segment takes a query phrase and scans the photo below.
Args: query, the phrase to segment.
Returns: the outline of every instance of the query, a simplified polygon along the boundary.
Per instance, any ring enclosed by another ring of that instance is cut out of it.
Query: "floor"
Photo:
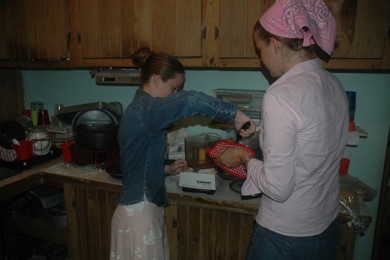
[[[7,240],[3,246],[5,247],[5,259],[10,260],[28,260],[32,259],[37,260],[68,260],[67,251],[65,246],[58,245],[50,242],[41,240],[34,238],[27,237],[15,235],[11,235],[7,234]]]

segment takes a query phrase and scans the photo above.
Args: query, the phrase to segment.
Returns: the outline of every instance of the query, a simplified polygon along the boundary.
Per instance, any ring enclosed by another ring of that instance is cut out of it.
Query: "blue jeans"
[[[339,239],[339,222],[337,217],[328,227],[325,231],[318,235],[306,237],[293,237],[281,235],[261,226],[256,223],[252,235],[248,249],[246,259],[249,260],[277,260],[286,259],[290,260],[294,259],[299,260],[313,259],[320,260],[329,260],[336,259]]]

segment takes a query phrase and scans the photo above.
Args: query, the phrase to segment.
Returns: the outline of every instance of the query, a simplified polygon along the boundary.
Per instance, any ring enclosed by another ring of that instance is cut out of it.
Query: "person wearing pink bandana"
[[[336,22],[323,0],[277,0],[256,22],[253,35],[256,51],[263,65],[275,80],[268,88],[263,98],[259,140],[263,155],[263,160],[252,158],[245,150],[229,148],[218,157],[218,161],[228,167],[235,167],[241,163],[247,168],[247,177],[242,187],[241,195],[252,195],[262,193],[255,225],[247,254],[247,259],[336,259],[339,233],[338,213],[339,209],[339,165],[346,145],[348,133],[348,102],[346,93],[338,79],[322,67],[321,61],[316,54],[318,48],[331,55],[334,46],[336,31]]]

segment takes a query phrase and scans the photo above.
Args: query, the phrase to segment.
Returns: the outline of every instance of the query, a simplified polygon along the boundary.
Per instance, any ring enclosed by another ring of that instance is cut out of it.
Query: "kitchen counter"
[[[63,162],[61,158],[57,158],[6,179],[0,180],[0,202],[5,202],[41,184],[62,188],[64,192],[68,227],[64,230],[59,230],[53,238],[53,228],[48,228],[47,224],[40,226],[27,224],[26,227],[35,227],[39,229],[41,235],[48,235],[47,239],[51,241],[60,241],[68,246],[70,259],[105,259],[109,258],[110,230],[111,218],[118,202],[122,181],[112,177],[105,171],[88,166],[68,165]],[[249,241],[254,219],[258,209],[258,205],[261,198],[243,198],[229,187],[230,181],[224,180],[214,194],[190,192],[184,192],[178,185],[179,175],[166,177],[166,187],[171,204],[165,210],[166,221],[172,259],[186,259],[195,253],[202,255],[211,254],[210,259],[218,258],[216,248],[226,248],[229,259],[240,259],[244,258],[246,248]],[[340,259],[353,259],[354,242],[357,235],[354,229],[346,225],[352,218],[348,213],[339,212],[340,220],[341,234],[339,250]],[[360,217],[370,224],[372,217],[364,202],[360,200]],[[35,230],[29,230],[28,235],[37,234]],[[237,236],[241,237],[238,241],[230,239]]]
[[[104,187],[114,191],[120,191],[122,183],[120,179],[111,177],[105,170],[98,169],[91,166],[82,166],[63,163],[62,158],[57,158],[41,164],[31,169],[26,170],[13,176],[0,181],[0,200],[11,198],[30,186],[33,187],[39,184],[52,184],[57,187],[66,179],[69,181],[96,185],[96,187]],[[188,200],[201,201],[216,206],[233,206],[238,208],[256,213],[261,198],[256,197],[252,199],[245,197],[245,200],[238,194],[232,191],[229,186],[230,181],[224,179],[214,194],[210,194],[195,192],[184,192],[178,185],[179,175],[166,177],[166,186],[169,198],[175,199],[179,198]],[[363,201],[359,200],[360,211],[360,215],[367,219],[368,222],[371,222],[371,214]],[[348,215],[343,214],[341,219],[347,221],[350,219]]]

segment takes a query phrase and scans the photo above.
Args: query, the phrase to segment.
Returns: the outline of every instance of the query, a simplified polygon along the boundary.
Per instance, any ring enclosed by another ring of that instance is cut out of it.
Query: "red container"
[[[340,163],[339,174],[341,176],[346,175],[348,174],[348,170],[350,162],[350,159],[346,158],[342,158]]]
[[[64,162],[69,163],[73,162],[72,155],[70,148],[74,143],[73,141],[69,141],[61,144],[62,154]]]
[[[33,142],[31,141],[25,140],[21,140],[19,141],[20,145],[12,145],[12,148],[16,151],[17,159],[17,160],[21,160],[21,161],[30,159],[33,155]]]
[[[50,125],[50,121],[49,117],[48,110],[42,110],[38,111],[38,126],[48,126]]]

